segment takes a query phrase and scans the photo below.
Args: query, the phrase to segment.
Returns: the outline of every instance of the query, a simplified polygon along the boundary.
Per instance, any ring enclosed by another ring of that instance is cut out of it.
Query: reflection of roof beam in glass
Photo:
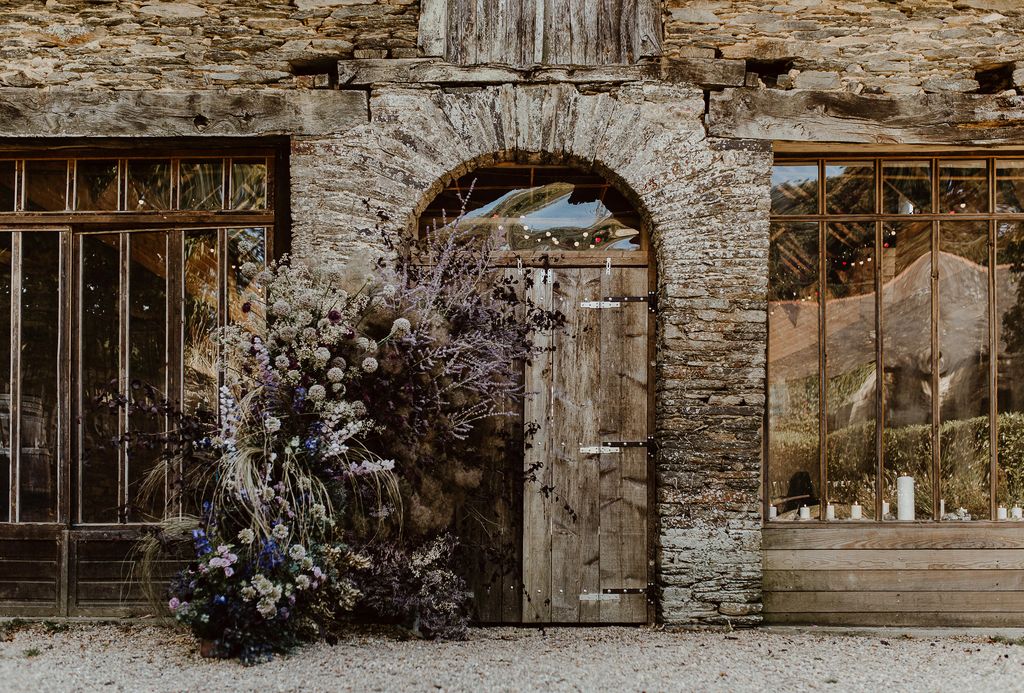
[[[516,251],[635,251],[641,248],[639,217],[623,196],[601,177],[564,167],[526,167],[498,166],[474,172],[455,182],[439,195],[421,217],[421,225],[446,219],[452,226],[451,216],[443,214],[445,201],[453,202],[462,197],[479,175],[487,184],[473,187],[467,211],[458,224],[465,231],[487,234],[495,240],[498,249]]]

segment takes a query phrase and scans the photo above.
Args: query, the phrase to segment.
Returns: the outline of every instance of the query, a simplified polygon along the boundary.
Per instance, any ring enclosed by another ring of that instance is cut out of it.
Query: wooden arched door
[[[440,210],[467,207],[460,228],[477,227],[501,241],[493,259],[534,304],[560,317],[534,334],[533,358],[523,365],[524,390],[522,419],[501,424],[522,427],[521,446],[507,463],[517,466],[518,489],[495,490],[495,500],[486,542],[505,544],[493,554],[512,558],[512,567],[488,558],[489,546],[468,557],[466,566],[480,621],[546,623],[644,623],[653,617],[649,595],[652,561],[650,531],[652,404],[651,370],[655,299],[648,241],[639,215],[626,197],[603,177],[566,167],[507,165],[478,170],[452,182],[420,217],[423,226],[444,218]],[[473,186],[468,205],[461,197]]]

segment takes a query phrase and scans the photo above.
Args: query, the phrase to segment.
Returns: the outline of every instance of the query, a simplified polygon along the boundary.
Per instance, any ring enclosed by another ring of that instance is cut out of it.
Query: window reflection
[[[771,210],[773,214],[785,215],[818,214],[818,166],[814,164],[780,164],[773,167],[771,182]]]
[[[963,508],[974,518],[988,517],[990,508],[988,299],[989,287],[988,222],[943,222],[940,227],[939,278],[939,348],[940,448],[941,496],[948,512]]]
[[[960,161],[939,162],[939,188],[940,210],[944,213],[954,214],[987,212],[989,207],[988,194],[988,172],[986,160]]]
[[[775,506],[780,520],[795,520],[802,505],[812,508],[812,516],[817,518],[820,490],[818,352],[819,311],[818,302],[818,223],[777,223],[772,225],[769,258],[768,334],[769,374],[768,390],[769,482],[769,503]]]
[[[876,448],[875,427],[876,371],[875,286],[875,224],[836,223],[828,225],[826,239],[825,297],[826,333],[826,464],[828,484],[828,500],[834,504],[837,519],[848,518],[853,503],[860,503],[865,519],[873,516],[875,506]]]
[[[193,412],[200,410],[216,413],[218,380],[217,367],[217,351],[214,339],[214,332],[218,326],[218,305],[219,301],[217,235],[216,230],[188,231],[184,239],[184,341],[183,350],[184,384],[184,406],[186,411]]]
[[[931,212],[932,206],[931,161],[888,161],[883,163],[883,212],[890,214],[917,214]]]
[[[825,168],[826,176],[826,213],[847,214],[864,214],[874,212],[875,202],[875,171],[874,162],[828,162]]]
[[[170,194],[171,190],[169,161],[129,160],[127,164],[127,177],[126,200],[123,208],[128,211],[161,210],[169,209],[171,205]]]
[[[262,159],[251,160],[239,159],[233,159],[231,169],[231,209],[265,209],[267,205],[267,168],[266,161]]]
[[[931,433],[932,410],[931,337],[931,222],[901,222],[884,224],[882,230],[882,263],[880,267],[882,294],[883,382],[884,427],[883,432],[883,498],[895,513],[897,507],[896,480],[899,475],[909,475],[915,479],[915,515],[918,519],[932,517],[932,456]]]
[[[996,330],[998,342],[997,375],[998,438],[997,501],[1007,507],[1024,503],[1024,280],[1024,222],[1000,222],[997,227],[996,266]]]
[[[998,159],[996,163],[996,176],[997,180],[996,195],[997,213],[1024,213],[1024,159]]]
[[[517,251],[633,251],[642,248],[641,221],[632,204],[612,185],[600,176],[565,167],[496,166],[475,171],[455,181],[437,196],[420,218],[421,233],[448,226],[465,210],[459,229],[492,237],[498,250]]]
[[[68,207],[67,202],[68,164],[67,160],[25,160],[24,165],[24,171],[25,209],[29,211],[65,211]]]
[[[109,211],[114,211],[118,209],[118,194],[119,166],[117,160],[78,160],[75,166],[76,195],[75,206],[76,210]]]
[[[180,164],[179,173],[180,177],[179,192],[180,208],[194,210],[219,210],[223,208],[224,198],[224,168],[222,160],[196,160],[190,161],[182,160]]]

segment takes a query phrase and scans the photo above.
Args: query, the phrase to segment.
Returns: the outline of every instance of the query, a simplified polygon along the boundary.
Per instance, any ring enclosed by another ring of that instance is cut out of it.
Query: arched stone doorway
[[[483,482],[484,502],[463,514],[459,534],[465,545],[462,566],[473,589],[478,620],[494,622],[583,623],[642,623],[653,619],[649,589],[653,576],[651,497],[653,470],[653,396],[651,370],[654,340],[655,276],[646,224],[626,192],[596,172],[535,156],[478,168],[450,179],[418,217],[418,233],[457,225],[460,233],[489,237],[494,244],[495,279],[522,292],[529,303],[558,318],[533,332],[533,358],[517,366],[523,379],[523,400],[518,405],[519,416],[489,424],[503,429],[509,442],[505,459],[497,459]]]
[[[655,435],[657,442],[655,597],[659,621],[682,624],[756,624],[759,620],[762,557],[760,508],[769,205],[771,148],[764,143],[708,138],[703,122],[704,94],[689,86],[633,82],[602,91],[565,84],[522,84],[450,89],[434,85],[375,85],[369,99],[369,121],[338,137],[293,139],[291,173],[294,255],[368,263],[381,248],[379,229],[397,234],[414,225],[421,211],[453,177],[512,157],[551,156],[595,170],[636,194],[637,207],[647,219],[658,275]]]

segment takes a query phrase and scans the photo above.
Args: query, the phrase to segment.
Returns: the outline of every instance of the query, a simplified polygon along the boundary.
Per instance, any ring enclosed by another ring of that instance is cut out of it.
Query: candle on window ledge
[[[799,510],[799,520],[808,520],[811,518],[810,509],[806,505],[802,505]]]
[[[769,519],[776,519],[777,517],[777,507],[773,505],[769,505]]]
[[[1007,507],[1000,505],[997,509],[997,520],[1007,520]]]
[[[945,503],[944,499],[940,499],[940,511],[939,516],[940,520],[944,519],[945,513]]]
[[[914,479],[909,476],[901,476],[897,478],[897,519],[901,521],[912,521],[915,519],[914,498]]]
[[[888,501],[882,500],[882,519],[885,519],[889,515],[890,511],[890,505]]]
[[[1020,520],[1024,515],[1024,511],[1019,505],[1015,505],[1011,510],[1011,515],[1012,519],[1016,520]]]
[[[835,520],[835,507],[832,503],[828,503],[826,507],[826,520],[831,521]]]
[[[863,518],[862,511],[862,507],[855,501],[850,509],[850,518],[853,520],[859,520]]]

